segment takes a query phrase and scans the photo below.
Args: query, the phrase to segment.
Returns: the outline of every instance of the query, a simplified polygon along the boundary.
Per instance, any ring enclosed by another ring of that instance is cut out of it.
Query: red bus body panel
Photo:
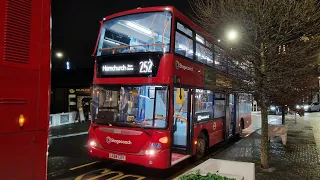
[[[203,88],[204,86],[204,65],[199,64],[186,59],[179,56],[175,55],[173,59],[173,63],[172,68],[174,68],[173,73],[175,75],[179,76],[180,78],[181,84],[186,85],[192,86],[196,86],[200,88]],[[177,68],[177,66],[181,66],[182,64],[182,69],[181,67]],[[178,62],[181,65],[177,65]],[[183,70],[183,66],[187,66],[184,68]],[[189,69],[189,70],[187,69],[188,67]]]
[[[92,127],[96,125],[92,125],[89,130],[89,145],[88,152],[90,156],[102,158],[109,159],[109,153],[113,153],[119,155],[126,155],[126,163],[138,164],[143,166],[155,168],[160,169],[164,169],[170,167],[168,160],[170,157],[170,146],[169,142],[165,144],[162,143],[161,148],[156,150],[160,151],[154,155],[147,155],[143,152],[150,149],[150,143],[159,143],[159,139],[163,137],[170,137],[170,132],[167,130],[160,130],[146,129],[151,135],[146,134],[143,130],[138,127],[133,128],[125,127],[99,126],[95,128]],[[130,142],[130,144],[110,142],[110,138],[123,141]],[[90,141],[95,141],[98,145],[95,147],[90,146]]]
[[[42,180],[47,178],[47,160],[49,117],[50,71],[51,21],[51,4],[50,0],[16,1],[5,0],[0,2],[0,58],[0,99],[0,112],[1,116],[0,137],[1,144],[0,153],[0,159],[1,179],[35,179]],[[19,117],[21,113],[25,119],[23,127],[19,127]]]

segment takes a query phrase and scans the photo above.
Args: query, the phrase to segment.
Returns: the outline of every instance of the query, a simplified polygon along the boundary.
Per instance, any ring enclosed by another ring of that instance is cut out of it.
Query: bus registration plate
[[[124,161],[126,160],[126,156],[125,155],[121,155],[109,153],[109,157],[110,159],[114,159]]]

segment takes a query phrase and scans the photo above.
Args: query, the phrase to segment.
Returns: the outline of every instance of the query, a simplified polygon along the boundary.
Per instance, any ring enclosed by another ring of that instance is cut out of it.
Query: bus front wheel
[[[198,160],[202,158],[207,154],[208,148],[207,138],[203,132],[200,132],[199,137],[198,135],[197,145],[195,157],[196,160]]]

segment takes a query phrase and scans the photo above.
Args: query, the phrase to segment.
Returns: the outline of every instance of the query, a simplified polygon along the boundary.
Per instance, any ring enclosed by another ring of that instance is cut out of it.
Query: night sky
[[[88,68],[93,68],[94,59],[91,55],[94,49],[99,29],[99,21],[111,14],[139,7],[159,6],[168,5],[174,6],[182,12],[187,15],[191,13],[191,9],[187,0],[110,0],[52,0],[52,55],[59,51],[63,52],[66,55],[65,58],[70,57],[70,62],[79,69]],[[65,68],[65,60],[60,60],[53,56],[52,61],[53,69]]]

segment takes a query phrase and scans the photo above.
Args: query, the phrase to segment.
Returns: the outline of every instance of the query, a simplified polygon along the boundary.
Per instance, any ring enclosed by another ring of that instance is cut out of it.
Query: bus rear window
[[[97,56],[112,54],[126,53],[145,52],[169,52],[170,46],[171,22],[171,13],[167,11],[165,12],[161,12],[141,13],[123,16],[119,17],[109,20],[105,21],[101,29],[98,46]]]
[[[111,124],[115,126],[140,126],[152,128],[163,128],[167,127],[167,91],[168,93],[167,86],[106,86],[96,86],[94,89],[93,94],[92,117],[93,123],[100,124]]]

